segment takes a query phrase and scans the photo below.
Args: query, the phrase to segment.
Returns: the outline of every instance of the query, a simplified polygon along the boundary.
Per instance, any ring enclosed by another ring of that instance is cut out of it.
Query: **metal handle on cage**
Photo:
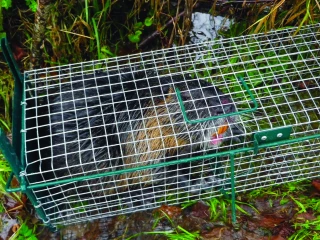
[[[241,83],[245,89],[249,96],[254,106],[251,108],[243,110],[236,112],[229,113],[218,115],[200,119],[194,120],[190,120],[187,115],[186,110],[183,103],[180,90],[177,88],[175,88],[176,93],[181,110],[185,121],[189,124],[194,124],[207,121],[216,119],[221,118],[223,118],[236,115],[240,115],[242,114],[256,111],[258,107],[258,104],[251,91],[245,81],[243,77],[238,77],[238,79]]]

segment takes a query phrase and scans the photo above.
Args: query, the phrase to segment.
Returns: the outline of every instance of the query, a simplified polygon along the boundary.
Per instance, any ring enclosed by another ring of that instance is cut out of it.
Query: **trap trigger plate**
[[[266,130],[254,133],[253,137],[254,145],[254,153],[257,154],[258,152],[259,147],[262,145],[275,142],[288,140],[292,131],[292,126],[287,126],[279,128]]]

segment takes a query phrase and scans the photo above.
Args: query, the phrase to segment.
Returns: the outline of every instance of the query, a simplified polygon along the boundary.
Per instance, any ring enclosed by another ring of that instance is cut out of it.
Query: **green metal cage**
[[[15,87],[13,107],[13,139],[12,146],[0,129],[0,146],[13,171],[7,185],[7,191],[21,191],[26,193],[43,221],[51,227],[150,209],[166,204],[174,204],[226,195],[232,198],[233,221],[235,221],[235,193],[287,182],[318,177],[320,172],[320,24],[303,27],[273,31],[267,34],[258,34],[226,39],[119,57],[27,71],[22,76],[14,61],[5,38],[1,39],[1,49],[15,77]],[[20,188],[10,188],[13,175],[20,181]]]

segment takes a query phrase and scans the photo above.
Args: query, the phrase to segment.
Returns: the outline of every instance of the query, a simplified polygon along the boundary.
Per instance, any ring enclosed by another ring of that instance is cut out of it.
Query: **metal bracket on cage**
[[[225,118],[230,116],[239,115],[256,111],[258,107],[258,104],[251,91],[245,81],[243,77],[237,77],[237,78],[241,83],[250,97],[251,100],[253,104],[253,107],[243,110],[236,112],[228,113],[215,116],[213,116],[201,119],[194,120],[190,120],[187,116],[187,114],[182,99],[180,90],[177,88],[175,88],[175,90],[178,100],[184,119],[187,123],[192,124],[196,124],[198,123],[216,119],[221,118]]]
[[[268,147],[268,144],[273,144],[273,146],[275,142],[284,141],[288,140],[292,131],[292,126],[287,126],[285,127],[278,128],[274,129],[271,129],[259,132],[254,133],[253,137],[254,145],[254,153],[258,155],[258,152],[259,148]],[[283,145],[286,142],[282,142]]]

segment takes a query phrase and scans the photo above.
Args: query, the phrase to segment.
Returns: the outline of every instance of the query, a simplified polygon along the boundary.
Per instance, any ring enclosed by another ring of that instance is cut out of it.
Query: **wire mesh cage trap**
[[[0,144],[4,153],[21,185],[17,189],[10,188],[10,178],[7,186],[8,191],[23,191],[27,193],[45,223],[54,227],[61,224],[68,224],[154,208],[166,204],[176,204],[192,200],[213,198],[227,192],[233,196],[238,192],[290,181],[318,177],[320,172],[320,50],[320,24],[301,28],[298,33],[296,28],[197,44],[132,55],[28,71],[21,76],[14,63],[5,39],[1,40],[3,52],[15,76],[13,148],[2,132]]]

